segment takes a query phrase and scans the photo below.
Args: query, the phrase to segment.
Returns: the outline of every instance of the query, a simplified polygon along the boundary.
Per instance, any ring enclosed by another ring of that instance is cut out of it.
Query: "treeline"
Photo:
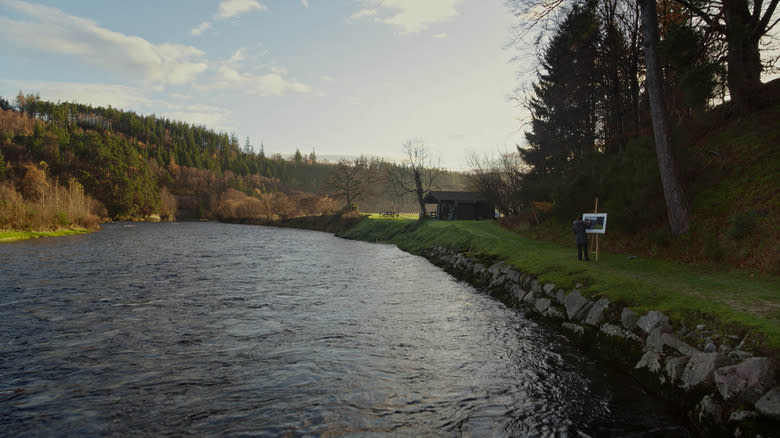
[[[79,184],[85,194],[105,206],[91,212],[114,220],[143,219],[172,220],[176,218],[243,218],[248,215],[270,219],[329,213],[345,207],[353,208],[329,182],[339,165],[319,161],[314,152],[306,155],[298,151],[287,159],[279,154],[266,156],[261,144],[258,153],[248,140],[241,146],[236,136],[154,116],[143,116],[130,112],[79,104],[46,102],[37,96],[20,92],[13,104],[0,97],[0,181],[19,195],[14,198],[32,202],[49,202],[54,198],[33,196],[24,188],[26,175],[36,172],[48,178],[49,186],[67,189],[70,181]],[[412,201],[396,197],[381,177],[367,181],[368,186],[360,202],[365,211],[384,209],[404,210]],[[445,172],[444,184],[455,186],[467,183],[463,174]],[[397,165],[379,160],[364,160],[378,174]],[[2,227],[18,227],[30,222],[17,217],[14,221],[0,223]],[[2,196],[3,205],[8,205],[10,197]],[[54,221],[48,227],[55,227],[63,221]]]

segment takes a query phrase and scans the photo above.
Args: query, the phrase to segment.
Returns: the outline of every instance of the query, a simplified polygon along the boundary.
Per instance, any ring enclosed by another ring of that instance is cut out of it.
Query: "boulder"
[[[637,326],[637,322],[639,318],[639,315],[628,307],[624,307],[621,313],[621,322],[624,328],[629,330],[633,330]]]
[[[545,283],[543,287],[543,292],[547,295],[551,297],[553,297],[556,286],[552,283]]]
[[[776,386],[765,394],[755,403],[754,407],[760,414],[776,420],[780,420],[780,386]]]
[[[669,320],[667,316],[660,312],[656,311],[649,311],[648,313],[640,317],[637,321],[637,326],[641,329],[648,334],[655,328],[659,325],[669,325]]]
[[[590,308],[585,319],[585,323],[594,326],[598,326],[603,322],[604,318],[604,313],[608,308],[610,304],[609,300],[605,298],[601,298]]]
[[[685,367],[682,374],[680,384],[684,389],[689,390],[714,386],[714,371],[725,363],[727,357],[721,353],[697,353],[692,356]]]
[[[640,360],[635,366],[636,369],[647,368],[650,372],[654,373],[658,373],[662,370],[661,359],[661,355],[651,351],[649,351],[644,354]]]
[[[507,278],[505,275],[501,274],[497,275],[499,276],[493,276],[493,279],[489,285],[490,288],[499,287],[503,285],[506,282]]]
[[[749,403],[754,403],[768,390],[774,385],[774,375],[771,360],[763,357],[755,357],[746,360],[738,364],[717,369],[714,374],[714,380],[717,388],[723,399],[728,401],[733,400]]]
[[[591,303],[590,301],[582,296],[577,290],[574,290],[565,297],[563,303],[568,319],[573,320],[580,320],[586,313],[582,311],[586,305]]]
[[[561,326],[565,329],[579,336],[585,335],[584,334],[584,328],[580,325],[568,322],[563,322]]]
[[[665,370],[667,375],[672,383],[676,383],[680,380],[684,369],[686,365],[690,358],[686,356],[680,356],[678,357],[673,357],[666,359],[665,364]]]
[[[501,269],[504,264],[504,262],[503,261],[495,263],[488,268],[488,272],[494,277],[496,277],[501,274],[500,273]]]
[[[541,294],[542,292],[542,287],[540,283],[535,279],[531,281],[530,286],[530,290],[535,294]]]
[[[518,271],[511,269],[506,273],[508,279],[511,281],[515,283],[520,283],[521,281],[521,276],[522,274]]]
[[[534,306],[535,310],[539,313],[544,314],[546,310],[547,310],[551,303],[551,300],[548,298],[539,298],[535,300]]]
[[[680,340],[673,334],[669,332],[665,332],[661,335],[664,345],[668,345],[680,353],[685,356],[692,356],[695,354],[700,353],[700,351],[686,343]]]
[[[525,297],[526,291],[522,289],[519,285],[515,285],[511,287],[510,291],[512,295],[516,297],[518,301],[522,302],[524,295]]]
[[[694,415],[699,424],[710,424],[719,425],[723,423],[724,410],[720,403],[717,402],[714,398],[707,394],[697,405],[694,409]]]
[[[562,320],[566,318],[565,317],[563,313],[554,306],[550,305],[544,313],[545,316],[549,318],[560,319]]]
[[[555,298],[556,302],[559,304],[563,305],[566,295],[564,290],[563,289],[559,289],[556,293]]]

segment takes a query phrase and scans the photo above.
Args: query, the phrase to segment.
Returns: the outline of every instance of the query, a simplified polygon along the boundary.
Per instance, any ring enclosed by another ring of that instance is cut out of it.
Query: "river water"
[[[610,436],[689,436],[673,409],[645,395],[633,382],[594,362],[566,338],[451,277],[422,258],[405,253],[392,246],[343,240],[325,233],[212,223],[109,224],[99,233],[0,245],[0,436],[530,436],[593,437]]]

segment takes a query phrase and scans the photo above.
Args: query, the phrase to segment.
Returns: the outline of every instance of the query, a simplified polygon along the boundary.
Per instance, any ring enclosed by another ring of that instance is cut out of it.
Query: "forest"
[[[610,229],[624,236],[620,249],[658,252],[684,259],[706,259],[776,271],[780,265],[780,255],[775,248],[780,235],[775,219],[780,210],[776,181],[780,180],[780,158],[777,153],[780,80],[762,83],[761,78],[776,75],[777,43],[770,35],[778,21],[777,0],[768,1],[608,0],[510,0],[508,4],[518,18],[515,44],[525,55],[531,46],[538,60],[531,86],[519,89],[514,97],[530,113],[530,120],[524,127],[527,144],[499,157],[473,157],[475,186],[489,196],[517,228],[536,227],[540,237],[569,240],[571,221],[584,212],[609,212]],[[559,225],[541,236],[546,218]]]
[[[404,165],[362,157],[337,163],[320,162],[314,152],[305,155],[298,151],[290,157],[266,156],[261,144],[258,153],[248,140],[242,146],[236,136],[151,115],[144,116],[128,111],[65,102],[49,103],[36,95],[19,92],[13,103],[0,97],[0,228],[41,230],[70,225],[93,227],[103,220],[247,219],[272,220],[337,212],[343,210],[389,211],[414,210],[414,200],[394,191],[385,175]],[[464,187],[468,182],[463,174],[440,170],[439,185],[455,189]],[[350,174],[349,182],[342,178]]]

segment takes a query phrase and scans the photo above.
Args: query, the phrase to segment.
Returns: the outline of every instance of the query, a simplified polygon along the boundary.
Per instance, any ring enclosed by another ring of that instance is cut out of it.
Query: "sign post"
[[[595,255],[595,260],[598,261],[599,247],[599,243],[598,234],[605,234],[607,222],[607,213],[598,213],[598,198],[596,198],[596,202],[594,210],[594,213],[583,213],[582,220],[591,222],[591,227],[586,229],[586,233],[594,235],[592,247],[592,251]]]

